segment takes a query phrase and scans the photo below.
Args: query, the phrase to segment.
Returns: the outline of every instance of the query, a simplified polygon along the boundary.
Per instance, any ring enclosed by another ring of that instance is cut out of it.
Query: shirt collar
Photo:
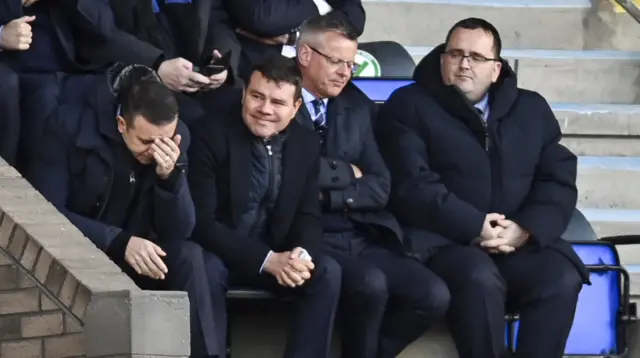
[[[489,97],[488,92],[480,101],[473,105],[475,107],[481,111],[484,117],[487,113],[489,108]]]
[[[303,100],[305,104],[309,104],[316,100],[317,98],[307,90],[304,88],[302,88],[302,94]],[[325,98],[323,99],[322,100],[325,107],[326,107],[328,101],[329,100]]]

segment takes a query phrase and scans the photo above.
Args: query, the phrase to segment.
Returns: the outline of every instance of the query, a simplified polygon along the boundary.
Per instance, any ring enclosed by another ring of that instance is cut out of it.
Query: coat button
[[[337,170],[338,165],[336,161],[331,161],[330,163],[330,167],[335,170],[336,168]]]
[[[100,206],[100,202],[96,202],[95,206],[98,207]]]
[[[331,181],[334,182],[334,183],[339,181],[339,177],[335,176],[331,178]]]
[[[346,200],[346,204],[351,205],[355,202],[354,201],[352,198],[347,198]]]

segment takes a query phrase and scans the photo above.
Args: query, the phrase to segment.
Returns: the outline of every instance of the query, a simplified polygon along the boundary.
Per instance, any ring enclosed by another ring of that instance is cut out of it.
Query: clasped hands
[[[314,265],[311,259],[300,257],[303,249],[299,247],[291,251],[282,252],[278,253],[274,252],[270,255],[265,265],[264,270],[275,277],[280,285],[293,288],[303,285],[305,281],[311,278],[311,273],[314,268]]]
[[[529,238],[529,233],[513,221],[506,219],[504,215],[495,213],[488,213],[485,217],[481,234],[476,243],[482,248],[491,253],[502,253],[509,254],[525,244]]]

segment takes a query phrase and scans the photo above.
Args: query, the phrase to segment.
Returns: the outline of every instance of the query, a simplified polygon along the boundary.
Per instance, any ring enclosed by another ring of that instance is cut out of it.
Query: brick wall
[[[185,293],[142,291],[89,240],[35,190],[12,168],[0,158],[0,358],[45,358],[110,357],[114,358],[137,357],[185,357],[189,355],[189,330],[188,301]]]

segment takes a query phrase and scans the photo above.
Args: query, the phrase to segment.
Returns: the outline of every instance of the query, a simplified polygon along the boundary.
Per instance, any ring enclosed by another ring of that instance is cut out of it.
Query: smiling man
[[[421,61],[414,73],[416,83],[397,90],[379,111],[379,142],[393,179],[390,203],[392,211],[404,225],[422,231],[421,238],[412,242],[412,248],[448,285],[451,295],[449,326],[461,358],[497,358],[507,354],[504,343],[505,310],[520,313],[520,322],[516,358],[561,358],[571,326],[580,290],[589,275],[569,243],[560,238],[568,224],[577,201],[576,177],[577,157],[559,143],[561,135],[558,123],[545,99],[538,93],[518,88],[515,74],[506,61],[500,58],[501,38],[494,26],[482,19],[470,18],[456,23],[446,36],[446,43],[437,47]]]
[[[341,284],[340,268],[334,260],[321,254],[317,249],[322,239],[317,187],[319,144],[315,133],[293,120],[302,102],[300,72],[293,60],[277,55],[254,67],[242,101],[242,109],[209,121],[202,121],[194,132],[194,141],[189,151],[190,159],[189,183],[195,203],[197,222],[193,239],[204,247],[207,272],[216,276],[218,280],[209,282],[211,287],[217,287],[215,314],[217,327],[226,327],[225,290],[230,285],[259,288],[296,298],[291,331],[284,358],[326,358]],[[217,340],[225,342],[225,329],[219,329]]]

